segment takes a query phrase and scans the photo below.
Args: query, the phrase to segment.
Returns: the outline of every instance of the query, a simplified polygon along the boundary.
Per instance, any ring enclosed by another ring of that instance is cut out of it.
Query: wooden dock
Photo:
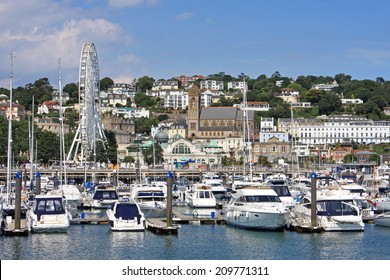
[[[2,234],[5,236],[25,236],[29,235],[30,230],[25,219],[22,219],[20,222],[20,229],[15,229],[15,221],[13,220],[9,223],[7,223],[5,228],[2,229]]]
[[[72,224],[108,224],[109,221],[107,217],[91,217],[87,216],[83,218],[79,217],[75,218],[72,218],[71,223]]]

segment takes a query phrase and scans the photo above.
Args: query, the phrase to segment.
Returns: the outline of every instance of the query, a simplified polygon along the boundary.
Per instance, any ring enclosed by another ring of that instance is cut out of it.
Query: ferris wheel
[[[79,94],[79,125],[74,139],[66,160],[82,161],[86,160],[92,153],[96,154],[96,142],[101,140],[105,142],[106,139],[100,123],[98,114],[100,106],[99,99],[99,94],[100,84],[98,59],[97,52],[94,43],[88,42],[83,45],[80,58],[79,79],[79,84],[78,88]]]

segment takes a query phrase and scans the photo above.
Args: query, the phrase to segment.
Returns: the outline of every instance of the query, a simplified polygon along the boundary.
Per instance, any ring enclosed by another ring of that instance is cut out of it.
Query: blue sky
[[[277,70],[284,76],[295,78],[300,75],[333,76],[339,73],[349,74],[355,79],[374,79],[378,76],[390,81],[390,19],[388,15],[390,1],[383,0],[221,0],[28,0],[2,0],[0,4],[0,87],[9,87],[10,53],[15,52],[14,67],[14,86],[21,86],[46,76],[53,86],[57,87],[58,59],[61,59],[62,84],[77,82],[80,54],[84,42],[94,42],[98,52],[100,77],[110,77],[116,82],[128,82],[146,75],[158,79],[167,79],[180,75],[207,75],[222,72],[236,77],[242,72],[255,79],[262,74],[270,76]]]

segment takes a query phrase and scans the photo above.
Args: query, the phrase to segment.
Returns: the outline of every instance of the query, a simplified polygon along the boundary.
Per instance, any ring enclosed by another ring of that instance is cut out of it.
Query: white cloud
[[[125,45],[132,41],[132,37],[120,25],[103,18],[94,18],[93,12],[67,6],[67,1],[59,3],[47,0],[32,0],[28,1],[18,0],[2,0],[0,7],[0,65],[4,65],[0,69],[0,87],[8,87],[9,68],[10,63],[9,54],[12,50],[16,52],[16,56],[14,64],[15,72],[15,86],[22,86],[41,77],[48,77],[53,86],[57,81],[57,63],[59,58],[61,59],[63,83],[76,82],[78,78],[78,71],[81,48],[85,42],[94,42],[97,49],[100,63],[100,55],[105,54],[109,59],[118,54],[109,51],[119,45]]]
[[[184,12],[186,13],[182,13],[176,16],[176,19],[179,20],[186,20],[194,16],[193,15],[193,14],[189,12]]]
[[[108,4],[113,7],[118,8],[130,7],[134,7],[139,6],[143,4],[146,4],[150,6],[155,6],[153,5],[157,4],[158,0],[108,0]]]

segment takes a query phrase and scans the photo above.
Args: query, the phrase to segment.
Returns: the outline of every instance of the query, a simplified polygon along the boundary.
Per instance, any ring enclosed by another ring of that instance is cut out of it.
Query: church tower
[[[199,127],[200,105],[200,90],[194,83],[190,88],[188,92],[188,98],[189,102],[188,107],[187,138],[196,138],[198,135]]]

